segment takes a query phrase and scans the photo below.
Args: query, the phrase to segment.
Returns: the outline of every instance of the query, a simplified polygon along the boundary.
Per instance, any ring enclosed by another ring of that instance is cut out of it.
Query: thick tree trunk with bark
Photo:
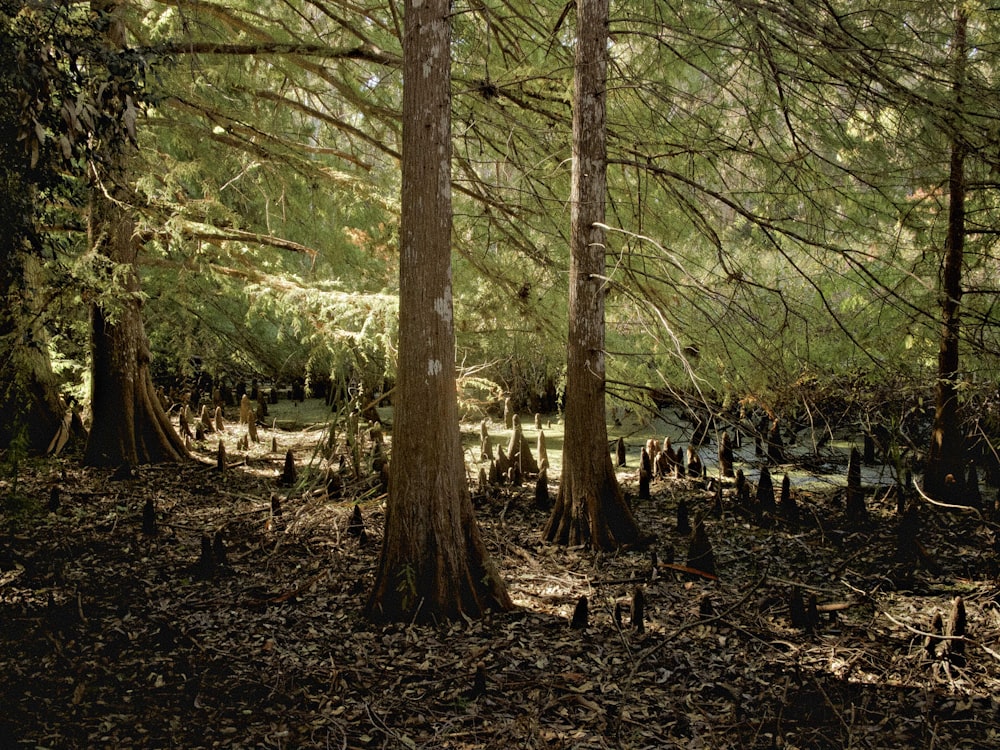
[[[133,235],[133,224],[123,204],[104,195],[99,186],[94,192],[91,207],[91,246],[110,262],[124,267],[123,287],[113,311],[94,303],[91,309],[92,357],[92,388],[91,399],[93,419],[84,459],[87,465],[109,466],[180,461],[188,455],[181,439],[170,422],[156,394],[149,367],[150,354],[141,315],[140,286],[135,266],[138,247]]]
[[[141,316],[140,286],[136,263],[139,248],[128,206],[124,146],[112,140],[107,148],[120,150],[105,154],[104,168],[92,185],[89,224],[90,249],[107,264],[109,281],[114,274],[119,279],[113,306],[94,303],[91,308],[92,352],[92,388],[91,399],[93,419],[84,459],[87,465],[107,466],[178,461],[187,457],[186,448],[167,417],[155,391],[149,367],[150,353]],[[125,43],[125,27],[117,12],[119,3],[111,1],[94,4],[111,18],[107,33],[109,46],[120,49]]]
[[[640,542],[640,532],[617,482],[608,447],[605,407],[605,264],[606,128],[605,116],[607,60],[608,0],[577,0],[577,45],[574,81],[572,194],[571,199],[571,248],[564,444],[562,477],[555,505],[543,533],[546,540],[562,544],[585,545],[598,549],[612,549]]]
[[[960,501],[964,494],[965,480],[965,445],[961,428],[958,397],[960,322],[965,226],[965,185],[964,164],[966,145],[960,129],[960,114],[954,118],[950,160],[948,226],[942,274],[942,329],[938,360],[935,418],[924,477],[926,491],[933,496],[951,501]],[[967,53],[966,30],[968,17],[959,3],[953,40],[955,58],[953,85],[957,113],[961,113]]]
[[[385,532],[375,583],[366,608],[370,617],[377,620],[448,619],[513,608],[505,587],[492,565],[473,515],[460,440],[455,369],[453,311],[451,282],[450,79],[450,9],[448,0],[407,0],[405,8],[402,190],[398,372],[394,402],[393,441]]]
[[[0,259],[0,292],[3,296],[3,308],[0,312],[0,429],[0,448],[7,448],[15,439],[26,438],[25,448],[32,453],[43,453],[60,428],[64,407],[60,404],[57,379],[53,372],[46,344],[46,334],[39,322],[41,309],[37,295],[42,286],[38,260],[18,248],[4,247]]]
[[[0,144],[0,450],[7,449],[14,442],[26,438],[28,451],[44,451],[59,425],[60,417],[43,329],[40,323],[40,292],[44,287],[33,275],[38,266],[37,256],[41,248],[35,225],[38,182],[46,171],[42,164],[42,175],[32,170],[20,121],[25,117],[26,93],[17,89],[12,75],[18,64],[18,50],[6,37],[0,44]],[[7,5],[0,13],[7,21],[20,10],[20,4]],[[14,30],[10,25],[4,25],[4,38]]]

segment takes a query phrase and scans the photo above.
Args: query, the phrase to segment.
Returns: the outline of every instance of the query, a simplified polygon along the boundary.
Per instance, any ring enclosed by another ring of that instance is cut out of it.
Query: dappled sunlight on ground
[[[774,518],[759,523],[735,505],[732,484],[725,484],[723,516],[712,516],[713,495],[698,479],[654,479],[651,499],[632,503],[640,526],[658,537],[651,550],[606,553],[556,547],[540,540],[546,512],[535,507],[532,485],[472,492],[483,537],[519,610],[469,622],[375,627],[360,615],[373,579],[384,519],[384,500],[377,477],[359,476],[345,463],[341,496],[331,497],[319,470],[338,463],[344,449],[308,468],[325,432],[305,422],[308,404],[276,408],[277,428],[261,427],[261,443],[241,453],[234,448],[246,427],[226,428],[227,468],[215,467],[218,434],[198,448],[199,463],[181,467],[140,467],[138,478],[113,482],[111,471],[82,469],[70,458],[30,463],[19,478],[24,504],[0,517],[0,667],[8,677],[0,689],[0,746],[93,747],[512,748],[637,748],[660,747],[798,748],[995,747],[1000,716],[1000,631],[994,525],[923,507],[923,544],[938,558],[940,572],[895,563],[895,506],[875,494],[867,524],[849,526],[829,493],[795,489],[803,523]],[[717,582],[685,574],[669,563],[686,564],[688,538],[675,529],[680,500],[705,515],[719,575]],[[966,601],[970,629],[963,661],[923,645],[934,611],[947,615],[956,594]],[[796,585],[823,605],[844,605],[806,630],[789,621],[789,591]],[[301,472],[293,486],[277,483],[287,449],[293,449]],[[201,565],[203,539],[222,538],[226,560]],[[569,620],[583,595],[590,614],[585,628],[572,629]],[[634,497],[637,452],[618,475]],[[646,599],[642,630],[631,621],[636,590]],[[559,441],[559,423],[545,421],[550,461]],[[155,507],[156,534],[143,532],[144,505]],[[349,527],[355,504],[363,514],[364,536]],[[468,426],[466,443],[478,452],[479,424]],[[506,443],[510,433],[490,422],[494,444]],[[53,487],[59,488],[58,508],[44,507]],[[534,420],[525,419],[525,435],[534,441]]]

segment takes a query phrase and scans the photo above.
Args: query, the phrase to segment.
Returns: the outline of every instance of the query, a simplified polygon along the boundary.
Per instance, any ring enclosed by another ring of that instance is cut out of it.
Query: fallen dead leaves
[[[902,584],[890,568],[894,522],[890,506],[872,506],[872,524],[848,529],[822,497],[799,496],[808,525],[762,529],[728,510],[722,518],[711,517],[712,495],[687,480],[659,480],[635,510],[644,528],[657,534],[661,556],[671,546],[682,560],[687,542],[673,531],[677,498],[705,513],[720,578],[714,582],[650,560],[649,553],[607,554],[543,545],[531,489],[478,498],[478,518],[519,610],[473,622],[374,627],[360,616],[376,562],[383,512],[367,484],[335,501],[298,487],[279,489],[274,480],[282,466],[257,461],[256,472],[230,466],[223,475],[203,466],[140,469],[139,477],[115,483],[108,472],[80,469],[70,462],[33,464],[19,484],[39,499],[37,514],[5,515],[0,542],[0,704],[0,747],[542,748],[695,748],[992,747],[999,739],[1000,630],[995,557],[985,532],[966,516],[928,513],[927,535],[945,570],[939,577],[918,570]],[[917,633],[958,593],[968,603],[970,632],[965,665],[929,658]],[[792,583],[815,595],[820,604],[851,602],[824,613],[812,634],[790,626],[786,599]],[[203,536],[223,532],[227,564],[203,580],[192,573]],[[615,618],[641,582],[647,603],[644,633]],[[589,597],[589,626],[579,631],[568,627],[576,600]],[[356,501],[362,509],[369,544],[346,532]],[[158,532],[144,535],[141,516],[148,497],[154,499]],[[58,511],[43,510],[53,483],[63,488]],[[280,513],[269,498],[280,491]]]

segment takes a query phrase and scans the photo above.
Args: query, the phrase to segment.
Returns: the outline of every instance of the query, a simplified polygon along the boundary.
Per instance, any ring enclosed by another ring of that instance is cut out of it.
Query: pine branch
[[[402,63],[398,57],[373,45],[366,44],[345,48],[335,48],[328,45],[293,42],[264,41],[246,44],[222,43],[206,41],[173,41],[144,47],[138,47],[135,51],[142,55],[161,56],[174,56],[187,54],[200,55],[243,56],[291,56],[314,57],[331,60],[359,60],[393,67],[397,67]]]
[[[207,227],[200,227],[185,221],[179,227],[181,235],[186,238],[213,243],[218,243],[230,241],[251,243],[304,254],[314,259],[319,255],[319,251],[315,249],[281,237],[253,232],[229,228]],[[147,242],[160,232],[146,231],[140,239]]]

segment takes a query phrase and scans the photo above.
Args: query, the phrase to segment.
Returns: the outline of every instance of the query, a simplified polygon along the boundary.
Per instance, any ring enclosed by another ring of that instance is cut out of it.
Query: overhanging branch
[[[321,44],[269,42],[261,42],[245,44],[229,44],[207,41],[176,41],[138,48],[134,51],[144,55],[182,55],[186,54],[236,56],[292,56],[319,57],[324,59],[357,60],[398,67],[402,62],[399,58],[373,45],[366,44],[340,49]]]

